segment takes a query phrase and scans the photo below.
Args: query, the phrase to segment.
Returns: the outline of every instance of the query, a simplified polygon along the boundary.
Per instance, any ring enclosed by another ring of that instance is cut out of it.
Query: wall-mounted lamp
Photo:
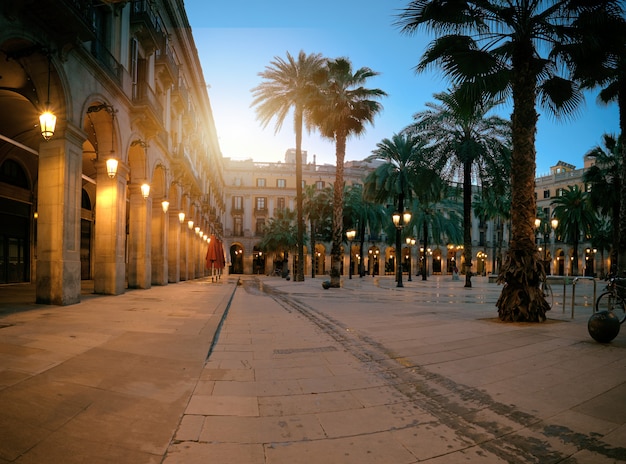
[[[51,62],[49,54],[48,56],[48,70],[47,93],[47,100],[45,105],[45,109],[39,117],[41,134],[42,134],[43,139],[47,141],[53,136],[55,129],[57,117],[49,110],[50,104],[50,92],[51,70]]]
[[[146,200],[149,196],[150,192],[150,185],[146,183],[145,183],[141,185],[141,191],[142,195]]]
[[[192,230],[193,228],[194,222],[191,220],[189,220],[187,224],[189,229]]]
[[[113,179],[116,175],[118,166],[118,160],[114,158],[108,158],[106,162],[107,173],[109,177]]]
[[[179,219],[179,223],[182,224],[184,223],[185,217],[185,213],[181,211],[178,215]]]
[[[200,232],[200,227],[198,226],[196,226],[195,229],[194,228],[196,234],[198,235]]]
[[[165,200],[163,200],[161,204],[164,213],[168,213],[167,212],[169,208],[169,201]]]

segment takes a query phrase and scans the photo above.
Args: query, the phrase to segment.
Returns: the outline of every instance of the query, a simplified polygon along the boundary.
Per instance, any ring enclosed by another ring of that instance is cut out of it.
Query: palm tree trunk
[[[533,47],[529,42],[522,50],[514,50],[513,67],[516,71],[513,78],[512,150],[511,165],[511,187],[512,195],[511,210],[512,234],[508,251],[497,281],[505,284],[496,305],[498,309],[499,318],[504,321],[522,321],[541,322],[546,319],[546,311],[550,309],[540,289],[540,280],[546,276],[534,240],[534,221],[536,214],[536,206],[534,191],[536,161],[535,142],[536,126],[538,117],[535,106],[536,98],[536,79],[531,67]]]
[[[297,260],[294,281],[300,282],[304,281],[304,231],[303,208],[302,172],[302,155],[301,150],[302,138],[303,116],[302,107],[297,107],[295,112],[294,121],[296,132],[296,185],[297,219]]]
[[[626,143],[623,139],[621,150],[621,177],[620,200],[619,240],[618,265],[618,272],[620,276],[626,276]],[[619,118],[620,132],[624,138],[626,131],[626,79],[622,78],[619,82],[618,98]]]
[[[472,225],[471,216],[472,211],[471,206],[472,197],[471,174],[471,170],[472,164],[471,160],[465,160],[464,163],[463,196],[463,205],[464,249],[463,253],[464,257],[465,281],[464,287],[471,288],[472,266],[472,238],[471,229]]]
[[[335,182],[333,190],[333,226],[332,239],[330,281],[330,287],[335,288],[340,288],[341,264],[343,260],[343,254],[341,249],[343,234],[343,194],[344,172],[344,163],[346,143],[346,135],[337,133],[336,136],[336,173]]]

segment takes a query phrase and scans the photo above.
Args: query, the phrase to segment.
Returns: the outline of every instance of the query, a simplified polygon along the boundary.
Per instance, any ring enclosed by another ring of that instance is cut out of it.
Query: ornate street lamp
[[[400,237],[401,231],[410,221],[412,216],[410,211],[404,211],[402,212],[394,212],[392,215],[392,219],[393,223],[397,230],[396,241],[396,248],[401,248],[400,247]],[[397,287],[403,287],[402,281],[401,250],[397,249],[396,252],[396,275]]]
[[[352,229],[351,229],[346,232],[346,236],[350,244],[349,255],[349,279],[352,279],[352,269],[353,265],[352,258],[352,247],[353,241],[356,236],[356,230]]]

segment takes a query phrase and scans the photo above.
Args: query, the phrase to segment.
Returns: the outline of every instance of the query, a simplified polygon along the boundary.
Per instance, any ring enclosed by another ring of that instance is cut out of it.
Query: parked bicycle
[[[606,279],[608,282],[605,291],[597,298],[595,306],[595,311],[612,311],[619,319],[621,325],[626,319],[626,278],[618,278],[613,274],[609,274]]]

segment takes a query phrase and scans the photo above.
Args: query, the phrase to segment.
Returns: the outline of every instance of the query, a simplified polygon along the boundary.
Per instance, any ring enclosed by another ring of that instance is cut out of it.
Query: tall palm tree
[[[276,119],[275,132],[279,132],[289,112],[293,112],[293,118],[296,143],[296,183],[297,235],[298,239],[297,250],[298,257],[296,274],[293,280],[304,281],[304,230],[302,180],[302,133],[305,114],[310,107],[316,88],[313,78],[322,68],[324,61],[320,54],[313,54],[307,55],[301,50],[296,60],[288,51],[285,59],[277,57],[258,75],[265,80],[256,87],[252,89],[253,99],[251,106],[256,107],[257,116],[263,127],[267,127],[271,120]]]
[[[407,229],[409,231],[415,230],[420,231],[423,238],[423,248],[424,252],[421,272],[422,280],[427,280],[426,263],[426,251],[429,245],[429,237],[438,245],[445,243],[459,243],[462,239],[462,207],[456,199],[448,197],[448,185],[433,171],[429,169],[424,169],[417,180],[418,184],[429,183],[431,188],[424,190],[418,189],[415,199],[410,203],[410,210],[413,214]]]
[[[572,275],[578,275],[578,248],[582,234],[584,240],[590,238],[591,233],[597,222],[597,218],[589,200],[587,193],[583,191],[576,185],[569,187],[559,196],[552,201],[550,205],[554,206],[553,215],[559,222],[556,233],[567,243],[571,243],[573,250],[573,258]]]
[[[536,108],[537,101],[554,113],[572,113],[582,100],[582,94],[574,82],[557,73],[561,68],[558,54],[552,53],[559,44],[573,42],[578,38],[575,33],[574,22],[580,13],[589,10],[603,10],[609,5],[618,5],[620,0],[608,0],[601,2],[583,2],[575,0],[555,0],[550,2],[519,0],[502,1],[496,0],[413,0],[400,14],[397,23],[403,32],[411,34],[424,27],[438,35],[428,47],[417,67],[419,72],[439,63],[445,74],[458,84],[471,83],[478,93],[485,91],[513,96],[512,126],[511,186],[512,190],[512,234],[507,257],[499,276],[499,282],[505,283],[497,304],[500,320],[544,321],[549,307],[538,284],[544,275],[540,257],[534,241],[534,222],[536,211],[534,188],[536,160],[535,138],[538,115]]]
[[[378,143],[376,149],[365,161],[383,160],[382,164],[367,176],[365,180],[365,197],[383,204],[388,201],[397,202],[397,210],[401,215],[404,211],[404,202],[412,200],[416,188],[425,188],[424,184],[418,184],[415,180],[417,174],[426,168],[425,164],[429,150],[427,141],[416,134],[401,133],[393,135],[391,139],[384,139]],[[400,265],[401,237],[401,230],[397,228],[395,233],[396,265],[396,278],[398,286],[402,286],[402,273]]]
[[[600,85],[601,89],[597,99],[603,106],[614,102],[618,104],[620,135],[626,134],[626,20],[623,2],[605,2],[605,9],[598,14],[594,11],[580,15],[576,21],[578,27],[575,29],[579,36],[576,44],[563,44],[560,51],[565,55],[574,71],[574,77],[581,82],[582,87],[590,89]],[[620,192],[620,215],[613,218],[620,220],[614,222],[619,240],[619,246],[613,248],[612,255],[619,250],[619,258],[611,264],[618,262],[619,274],[626,275],[626,144],[621,144],[619,153],[620,175],[621,181]]]
[[[604,148],[598,145],[584,155],[595,159],[595,164],[583,173],[583,181],[592,186],[589,196],[592,206],[603,215],[611,218],[612,224],[616,225],[620,223],[622,174],[622,146],[621,137],[617,139],[611,134],[603,134]],[[618,263],[618,253],[620,241],[620,227],[614,227],[612,233],[612,245],[610,253],[611,265]]]
[[[258,246],[263,252],[283,253],[285,257],[284,267],[289,253],[295,248],[298,242],[297,233],[297,227],[293,224],[297,214],[287,208],[286,209],[278,211],[276,216],[269,219],[265,225],[263,237]],[[287,269],[283,267],[283,275],[286,275]]]
[[[359,254],[361,258],[359,266],[359,276],[363,278],[364,272],[363,264],[365,235],[367,230],[376,232],[380,231],[385,222],[386,214],[384,207],[378,203],[369,201],[365,198],[362,184],[354,184],[346,187],[344,194],[344,218],[350,218],[351,224],[347,224],[346,227],[354,227],[358,230],[359,248]]]
[[[480,183],[495,171],[500,171],[501,158],[510,158],[510,123],[500,117],[487,115],[497,102],[482,92],[477,99],[474,95],[469,95],[460,87],[451,91],[433,95],[439,103],[426,103],[429,109],[414,115],[415,123],[407,129],[419,132],[425,137],[429,139],[435,148],[432,152],[434,165],[441,168],[450,181],[463,178],[463,211],[465,287],[471,287],[472,247],[471,225],[472,203],[472,183]]]
[[[381,89],[370,89],[362,87],[369,79],[379,74],[369,68],[363,67],[353,72],[351,63],[346,57],[327,61],[325,69],[316,77],[320,90],[318,97],[310,112],[310,119],[324,137],[331,139],[335,142],[336,156],[336,174],[334,186],[333,212],[333,234],[331,256],[330,287],[340,287],[340,274],[342,258],[341,247],[343,240],[343,203],[342,196],[344,184],[344,163],[347,139],[352,135],[361,135],[365,130],[366,124],[373,124],[374,118],[383,108],[377,100],[387,95]]]
[[[494,221],[496,230],[495,248],[495,252],[492,263],[494,274],[498,273],[502,263],[502,253],[504,238],[504,225],[510,220],[511,206],[511,192],[508,184],[495,183],[501,187],[499,188],[490,183],[483,186],[479,195],[474,195],[473,208],[477,217],[481,217],[485,219]],[[501,179],[508,178],[504,176]]]
[[[305,189],[303,202],[304,214],[309,220],[310,228],[310,239],[311,273],[311,277],[315,279],[315,264],[316,256],[315,251],[317,235],[320,231],[320,224],[332,217],[332,191],[327,187],[320,190],[316,185],[308,185]]]

